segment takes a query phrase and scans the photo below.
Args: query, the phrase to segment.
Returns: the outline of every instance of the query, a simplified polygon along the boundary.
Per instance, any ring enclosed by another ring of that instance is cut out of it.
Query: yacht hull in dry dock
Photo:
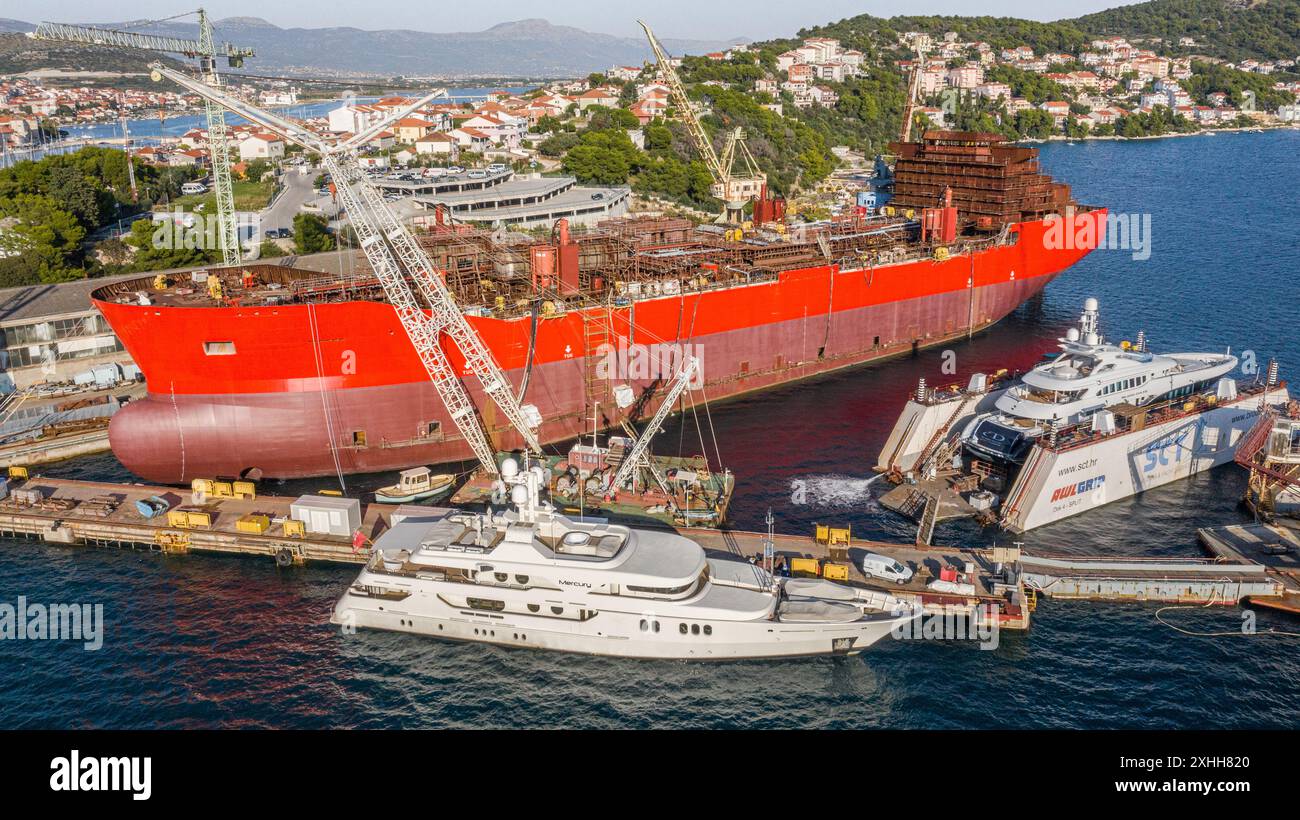
[[[1254,425],[1264,404],[1274,407],[1284,406],[1290,398],[1285,384],[1262,392],[1243,393],[1233,400],[1220,402],[1208,409],[1178,415],[1168,421],[1149,423],[1142,429],[1088,438],[1076,445],[1048,446],[1045,442],[1032,448],[1006,497],[1002,515],[1003,527],[1021,533],[1214,468],[1233,460],[1238,444]]]

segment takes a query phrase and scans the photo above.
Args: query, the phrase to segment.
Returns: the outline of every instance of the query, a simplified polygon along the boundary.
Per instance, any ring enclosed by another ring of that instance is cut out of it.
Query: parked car
[[[602,200],[605,195],[603,192],[592,193],[591,198],[593,200]]]
[[[913,578],[913,570],[897,560],[873,553],[867,553],[862,560],[862,570],[864,575],[894,582],[900,585],[905,584]]]

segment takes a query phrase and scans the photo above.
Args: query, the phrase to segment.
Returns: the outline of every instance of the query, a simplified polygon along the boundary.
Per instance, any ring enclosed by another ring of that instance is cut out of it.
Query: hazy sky
[[[791,35],[800,28],[865,13],[888,17],[900,14],[952,14],[1012,16],[1043,20],[1073,17],[1136,0],[795,0],[643,0],[637,3],[609,0],[501,0],[478,2],[471,0],[372,0],[346,3],[315,0],[215,0],[205,5],[213,17],[256,16],[282,27],[351,26],[366,29],[401,28],[439,32],[478,31],[504,21],[539,18],[592,31],[629,36],[640,35],[634,19],[642,14],[661,36],[715,39],[742,37],[757,39]],[[195,0],[133,0],[127,4],[102,0],[5,0],[0,5],[0,16],[32,21],[85,22],[121,22],[124,18],[157,19],[177,14]]]

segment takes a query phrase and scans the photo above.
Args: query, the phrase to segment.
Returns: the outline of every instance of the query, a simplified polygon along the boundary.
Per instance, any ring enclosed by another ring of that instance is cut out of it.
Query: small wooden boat
[[[455,482],[455,476],[451,474],[433,474],[426,466],[401,471],[397,484],[384,487],[375,492],[376,501],[383,503],[405,503],[442,497],[451,492]]]

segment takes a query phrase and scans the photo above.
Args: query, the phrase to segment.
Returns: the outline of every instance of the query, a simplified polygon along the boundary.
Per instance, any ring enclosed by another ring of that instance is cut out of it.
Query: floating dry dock
[[[1244,599],[1279,598],[1283,590],[1282,584],[1264,565],[1243,560],[1239,562],[1196,558],[1111,558],[1047,557],[1022,555],[1019,564],[1025,585],[1040,595],[1057,598],[1115,601],[1178,603],[1188,602],[1233,605]]]
[[[1300,532],[1290,527],[1265,524],[1251,524],[1199,529],[1198,537],[1208,551],[1227,560],[1242,562],[1255,562],[1268,568],[1270,574],[1283,588],[1279,597],[1251,596],[1251,603],[1300,614]]]

